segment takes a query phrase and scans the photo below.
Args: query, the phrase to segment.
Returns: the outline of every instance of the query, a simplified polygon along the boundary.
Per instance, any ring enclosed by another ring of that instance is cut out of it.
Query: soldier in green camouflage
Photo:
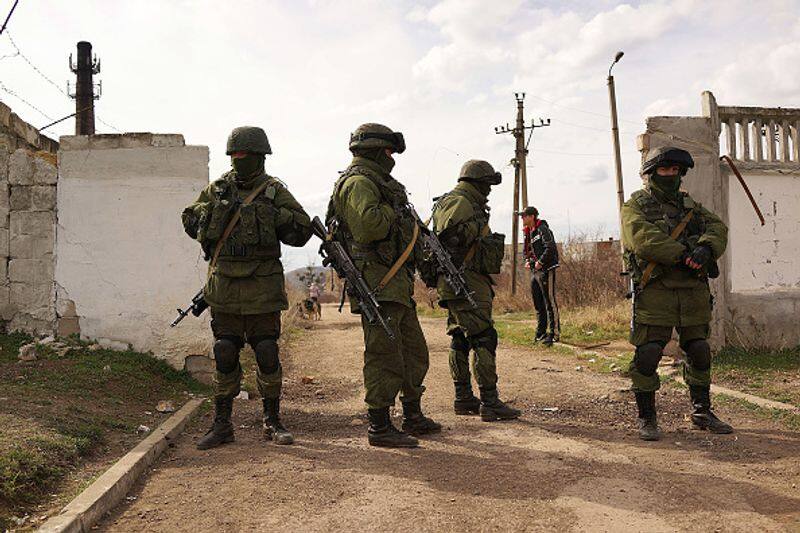
[[[488,198],[492,186],[501,184],[501,176],[487,161],[469,160],[462,166],[456,187],[437,201],[433,211],[433,229],[457,266],[463,265],[465,278],[477,305],[475,309],[466,299],[457,297],[443,276],[439,276],[437,286],[440,305],[448,309],[448,334],[451,338],[449,357],[450,369],[455,388],[454,410],[457,415],[479,414],[484,421],[519,418],[521,412],[508,406],[499,399],[497,387],[496,354],[498,339],[492,318],[493,282],[491,275],[499,273],[504,253],[504,235],[490,232]],[[474,396],[471,381],[469,353],[471,349],[474,354],[472,369],[480,391],[480,400]]]
[[[231,156],[232,169],[203,190],[196,201],[183,211],[182,220],[186,232],[200,243],[207,259],[218,258],[211,268],[203,294],[211,310],[216,370],[214,382],[215,394],[215,416],[212,428],[197,444],[198,449],[208,449],[235,440],[231,418],[233,399],[239,394],[242,377],[239,354],[246,342],[254,349],[257,365],[257,384],[263,400],[265,437],[279,444],[291,444],[294,438],[281,422],[279,414],[282,374],[278,343],[281,330],[280,312],[289,308],[284,283],[280,243],[302,247],[312,235],[310,218],[281,181],[266,174],[264,167],[265,155],[272,153],[265,131],[256,127],[237,127],[228,137],[226,154]],[[241,217],[226,240],[223,234],[238,209]],[[250,203],[244,201],[255,194]]]
[[[379,324],[372,325],[361,316],[365,344],[363,373],[369,417],[368,439],[371,445],[390,447],[414,447],[419,445],[416,436],[440,431],[442,426],[422,414],[421,399],[424,389],[423,382],[429,366],[428,347],[418,320],[413,294],[415,265],[420,253],[418,242],[413,244],[416,221],[403,210],[408,202],[405,187],[390,175],[395,163],[392,154],[404,152],[405,146],[403,135],[379,124],[370,123],[359,126],[351,136],[349,147],[355,158],[335,184],[326,219],[328,227],[335,228],[334,237],[345,246],[369,287],[376,291],[381,310],[395,336],[393,341]],[[402,431],[395,428],[390,419],[390,409],[400,392],[403,409]],[[389,280],[387,275],[395,264],[402,265]],[[351,311],[359,313],[357,302],[351,300]]]
[[[681,179],[694,164],[691,154],[670,146],[649,151],[641,171],[647,181],[644,189],[635,192],[622,208],[623,239],[627,266],[634,284],[634,307],[630,341],[637,347],[630,371],[639,414],[639,436],[644,440],[657,440],[660,436],[656,417],[655,392],[660,386],[657,369],[664,347],[671,338],[673,329],[677,329],[680,345],[686,353],[683,375],[688,386],[694,410],[691,418],[695,427],[717,433],[730,433],[733,428],[718,418],[711,409],[710,392],[712,355],[707,341],[712,304],[708,279],[719,274],[715,263],[725,251],[727,244],[727,228],[721,219],[680,190]]]

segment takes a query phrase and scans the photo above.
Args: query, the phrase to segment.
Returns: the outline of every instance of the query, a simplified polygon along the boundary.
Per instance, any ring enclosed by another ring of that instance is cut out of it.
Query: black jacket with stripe
[[[524,247],[523,251],[524,257],[529,261],[532,270],[535,262],[538,261],[542,264],[543,271],[548,271],[559,266],[559,260],[557,246],[553,234],[545,220],[540,220],[538,224],[535,228],[524,228]]]

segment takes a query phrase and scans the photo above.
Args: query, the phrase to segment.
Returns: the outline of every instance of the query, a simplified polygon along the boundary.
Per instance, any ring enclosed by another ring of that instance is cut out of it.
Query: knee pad
[[[223,374],[227,374],[236,370],[239,360],[239,352],[241,348],[241,343],[240,339],[230,338],[225,337],[217,339],[214,345],[213,350],[215,358],[216,369]]]
[[[279,350],[278,344],[276,340],[271,338],[265,338],[252,343],[255,354],[256,361],[260,370],[264,374],[272,374],[280,369]]]
[[[470,344],[466,337],[461,329],[455,329],[451,335],[451,339],[450,348],[457,352],[464,353],[468,353],[470,350]]]
[[[689,362],[691,366],[699,370],[708,370],[711,366],[711,353],[710,346],[705,339],[696,339],[688,342],[684,347]]]
[[[481,347],[486,349],[493,354],[495,355],[498,344],[498,336],[496,331],[492,326],[479,334],[470,337],[471,344],[475,347]]]
[[[660,360],[663,354],[663,346],[655,342],[649,342],[637,347],[634,359],[634,364],[637,370],[642,374],[646,376],[651,376],[655,374]]]

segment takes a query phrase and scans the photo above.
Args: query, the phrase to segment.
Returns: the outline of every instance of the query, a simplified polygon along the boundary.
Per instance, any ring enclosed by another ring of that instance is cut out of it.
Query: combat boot
[[[369,418],[368,439],[370,445],[379,447],[406,448],[417,447],[419,444],[418,440],[414,437],[396,429],[391,422],[389,412],[389,407],[378,409],[368,409]]]
[[[710,386],[704,386],[690,385],[690,395],[694,410],[691,417],[694,426],[699,429],[704,429],[716,434],[728,434],[733,432],[733,428],[728,424],[718,418],[711,409],[710,390]]]
[[[479,412],[482,420],[487,421],[507,420],[519,418],[522,415],[520,410],[510,407],[500,400],[497,387],[491,388],[480,388],[481,403]]]
[[[293,436],[282,424],[279,416],[280,398],[263,398],[264,421],[263,419],[264,436],[267,440],[271,440],[277,444],[284,445],[288,445],[294,442]]]
[[[655,404],[655,391],[647,392],[635,392],[635,396],[638,409],[639,438],[646,441],[656,441],[660,439],[660,430],[657,424],[657,420]]]
[[[402,402],[403,408],[403,414],[402,431],[411,435],[417,436],[440,432],[442,428],[440,424],[422,414],[420,400],[414,401]]]
[[[233,403],[233,397],[215,398],[215,415],[212,427],[202,438],[197,441],[196,446],[198,450],[205,450],[217,447],[225,443],[229,443],[235,441],[233,424],[231,422],[231,418]]]
[[[480,412],[480,400],[474,396],[471,383],[454,382],[455,391],[454,410],[456,415],[478,415]]]

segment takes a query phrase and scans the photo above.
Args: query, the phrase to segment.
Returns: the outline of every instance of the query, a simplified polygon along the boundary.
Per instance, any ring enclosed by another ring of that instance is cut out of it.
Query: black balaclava
[[[681,183],[682,177],[685,172],[683,171],[676,175],[672,176],[659,176],[655,168],[650,175],[649,179],[651,188],[664,195],[671,198],[677,197]]]
[[[387,173],[391,173],[391,171],[395,165],[395,161],[391,155],[387,154],[385,148],[371,148],[369,149],[364,149],[354,150],[353,153],[356,156],[365,158],[375,162]]]
[[[491,191],[491,184],[481,180],[474,180],[470,179],[468,180],[463,180],[474,186],[483,196],[488,197]]]
[[[261,154],[253,154],[249,153],[242,158],[232,158],[232,166],[236,173],[236,183],[242,185],[252,183],[253,179],[264,172],[264,168],[265,156]]]

